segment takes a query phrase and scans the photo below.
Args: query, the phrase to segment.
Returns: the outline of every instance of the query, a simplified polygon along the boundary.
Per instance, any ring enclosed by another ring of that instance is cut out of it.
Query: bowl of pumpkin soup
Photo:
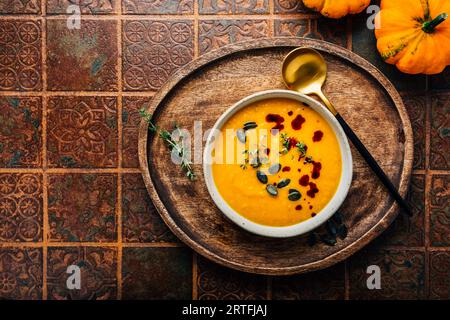
[[[256,93],[241,100],[228,109],[217,121],[208,136],[204,152],[204,176],[207,188],[214,202],[227,218],[246,230],[262,236],[283,238],[297,236],[310,231],[319,226],[330,218],[342,204],[348,192],[352,178],[352,156],[347,138],[340,125],[334,117],[323,105],[307,96],[289,90],[270,90]]]

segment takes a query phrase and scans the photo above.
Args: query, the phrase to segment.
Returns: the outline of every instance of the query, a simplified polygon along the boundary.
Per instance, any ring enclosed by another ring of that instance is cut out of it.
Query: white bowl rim
[[[226,217],[242,228],[252,233],[262,236],[277,238],[284,238],[297,236],[308,232],[316,228],[328,220],[337,211],[344,201],[349,190],[352,179],[353,169],[352,156],[348,140],[342,128],[339,123],[330,111],[324,106],[315,100],[307,96],[294,91],[278,89],[257,92],[242,99],[233,105],[219,117],[207,138],[204,151],[203,158],[204,179],[208,190],[214,202]],[[306,103],[326,120],[336,135],[340,147],[342,162],[342,170],[339,184],[335,193],[332,198],[328,203],[317,215],[299,223],[292,225],[280,227],[264,225],[257,223],[246,218],[238,213],[233,209],[229,205],[222,197],[215,184],[212,172],[211,155],[214,132],[221,129],[228,119],[238,111],[252,103],[273,98],[286,98]]]

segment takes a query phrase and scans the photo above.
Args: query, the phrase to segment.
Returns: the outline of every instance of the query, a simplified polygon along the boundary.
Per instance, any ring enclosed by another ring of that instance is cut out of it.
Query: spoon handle
[[[398,192],[396,188],[392,183],[380,166],[357,136],[346,122],[338,112],[335,116],[338,121],[341,125],[344,131],[353,144],[372,169],[394,198],[402,209],[410,216],[412,216],[412,212],[410,207]]]

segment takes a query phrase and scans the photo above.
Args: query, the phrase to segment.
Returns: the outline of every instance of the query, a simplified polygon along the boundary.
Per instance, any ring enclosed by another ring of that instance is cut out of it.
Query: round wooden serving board
[[[175,74],[154,97],[148,109],[154,115],[156,124],[160,127],[170,129],[176,121],[179,126],[193,132],[194,121],[202,121],[203,131],[211,128],[220,115],[235,102],[255,92],[269,89],[284,88],[280,75],[281,64],[285,55],[295,47],[306,46],[314,48],[322,52],[329,66],[328,78],[324,91],[404,196],[407,191],[412,167],[413,151],[413,142],[411,125],[400,96],[391,83],[370,63],[346,49],[325,42],[309,39],[279,38],[259,40],[231,45],[209,53],[194,61]],[[354,163],[354,178],[347,198],[341,209],[349,230],[347,238],[333,247],[319,243],[311,247],[307,243],[307,236],[284,239],[270,239],[248,233],[227,220],[211,200],[204,182],[201,163],[193,166],[198,177],[193,183],[187,179],[180,167],[171,162],[170,155],[162,140],[148,133],[148,125],[142,121],[139,134],[139,154],[142,173],[150,196],[166,224],[184,242],[200,254],[222,265],[248,272],[275,275],[282,275],[306,272],[330,266],[346,258],[367,244],[385,230],[397,214],[397,206],[357,152],[352,148]]]

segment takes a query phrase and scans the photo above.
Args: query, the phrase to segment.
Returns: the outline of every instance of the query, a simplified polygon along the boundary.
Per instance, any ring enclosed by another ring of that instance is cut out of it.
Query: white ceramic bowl
[[[268,90],[251,95],[239,101],[226,111],[217,121],[207,139],[204,154],[203,164],[205,181],[209,192],[213,200],[220,210],[232,221],[247,231],[263,236],[281,238],[297,236],[308,232],[316,228],[329,219],[338,209],[346,198],[352,179],[352,157],[349,144],[346,135],[338,122],[329,110],[324,106],[306,95],[300,94],[293,91],[283,90]],[[288,226],[280,227],[269,226],[256,223],[244,217],[231,208],[222,197],[217,189],[213,178],[211,161],[212,157],[211,153],[213,144],[214,131],[221,129],[231,116],[241,109],[252,103],[271,98],[287,98],[301,102],[305,102],[325,119],[331,127],[335,134],[339,143],[342,159],[342,169],[340,181],[336,192],[327,205],[314,217],[300,223]]]

